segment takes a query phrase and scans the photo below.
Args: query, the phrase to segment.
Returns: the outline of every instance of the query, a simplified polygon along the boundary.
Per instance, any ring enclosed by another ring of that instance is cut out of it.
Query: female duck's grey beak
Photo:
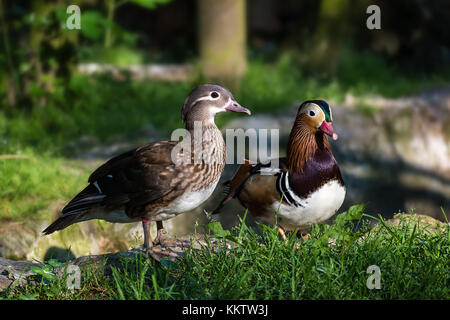
[[[251,115],[251,111],[248,109],[242,106],[234,100],[230,100],[229,104],[225,107],[225,110],[228,111],[245,113],[249,115]]]

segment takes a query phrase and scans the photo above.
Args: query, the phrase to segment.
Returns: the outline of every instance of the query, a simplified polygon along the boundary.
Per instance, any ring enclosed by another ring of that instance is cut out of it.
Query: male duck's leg
[[[163,244],[166,239],[166,234],[167,234],[163,226],[163,222],[161,221],[156,221],[157,225],[157,235],[154,241],[153,240],[153,245]]]
[[[285,232],[284,228],[278,225],[277,224],[278,231],[282,238],[286,245],[287,243],[288,245],[288,240],[286,234],[285,236]],[[297,237],[304,237],[302,238],[307,239],[309,238],[309,234],[308,233],[304,233],[300,231],[297,232]],[[296,247],[298,249],[300,248],[300,244],[297,244]]]
[[[298,238],[302,238],[306,240],[307,239],[310,237],[310,233],[305,231],[301,231],[299,230],[296,235]]]
[[[287,239],[287,238],[285,234],[284,230],[281,226],[277,225],[278,231],[282,238],[286,243]]]

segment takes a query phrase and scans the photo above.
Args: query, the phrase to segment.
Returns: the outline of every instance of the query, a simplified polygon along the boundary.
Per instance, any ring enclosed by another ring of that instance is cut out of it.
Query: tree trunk
[[[312,43],[311,55],[309,67],[319,72],[324,71],[333,73],[336,69],[339,61],[341,47],[343,43],[346,33],[348,25],[348,21],[347,16],[349,4],[349,0],[322,0],[321,3],[317,19],[318,24],[317,24]]]
[[[7,101],[9,107],[12,107],[16,105],[19,85],[18,78],[18,74],[14,65],[13,60],[10,43],[8,31],[8,24],[5,18],[5,12],[3,4],[3,0],[0,0],[0,23],[2,31],[2,37],[3,45],[5,53],[5,58],[7,65]]]
[[[240,78],[244,75],[247,66],[246,57],[246,4],[245,0],[198,0],[198,21],[199,49],[202,62],[202,69],[204,76],[208,79],[212,79],[221,83],[225,83],[233,87],[237,86]]]
[[[114,15],[116,7],[115,0],[108,0],[106,1],[107,13],[107,18],[108,24],[106,27],[105,37],[104,42],[104,47],[106,48],[110,48],[113,42],[113,36],[112,31],[114,20]]]

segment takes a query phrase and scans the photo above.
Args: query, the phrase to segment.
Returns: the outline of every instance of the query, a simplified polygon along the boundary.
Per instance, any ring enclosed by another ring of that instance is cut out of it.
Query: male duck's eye
[[[218,98],[219,96],[220,95],[216,92],[215,91],[211,92],[211,97],[214,98]]]
[[[315,116],[315,112],[314,111],[310,111],[309,114],[311,116]]]

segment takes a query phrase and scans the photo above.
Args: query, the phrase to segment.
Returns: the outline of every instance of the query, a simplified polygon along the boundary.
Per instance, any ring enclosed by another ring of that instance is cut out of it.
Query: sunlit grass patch
[[[42,156],[38,156],[32,153],[27,153],[19,155],[3,155],[0,159],[0,220],[11,220],[24,221],[28,219],[41,219],[49,216],[48,208],[52,204],[59,200],[69,199],[74,196],[79,189],[86,184],[90,168],[86,165],[78,161]]]

